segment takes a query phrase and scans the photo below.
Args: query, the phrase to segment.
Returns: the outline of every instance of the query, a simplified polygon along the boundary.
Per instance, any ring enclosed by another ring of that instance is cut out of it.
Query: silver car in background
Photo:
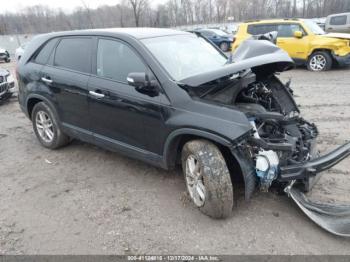
[[[348,33],[350,33],[350,12],[346,13],[334,14],[328,16],[326,19],[325,28],[326,32]]]

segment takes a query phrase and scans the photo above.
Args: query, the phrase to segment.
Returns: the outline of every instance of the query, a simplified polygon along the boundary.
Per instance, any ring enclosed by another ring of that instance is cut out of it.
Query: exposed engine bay
[[[313,202],[306,197],[303,192],[309,191],[317,181],[322,172],[332,167],[350,155],[350,141],[321,157],[316,148],[316,140],[318,133],[316,125],[303,119],[293,97],[293,91],[290,87],[290,81],[284,84],[276,76],[277,72],[282,72],[293,68],[293,63],[288,54],[273,44],[276,34],[249,39],[242,43],[230,57],[226,66],[213,72],[198,75],[182,80],[180,84],[188,93],[195,100],[230,108],[234,111],[242,112],[247,119],[246,127],[250,127],[248,132],[237,140],[230,150],[241,170],[245,185],[245,198],[249,199],[257,186],[263,191],[267,192],[272,185],[283,190],[301,209],[310,219],[326,230],[336,235],[350,237],[350,206],[332,204],[332,205]],[[232,120],[235,124],[236,116]],[[256,41],[261,39],[265,41]]]
[[[290,86],[290,81],[284,85],[273,73],[266,76],[250,70],[245,70],[237,74],[187,90],[194,99],[202,99],[209,102],[223,104],[244,113],[248,119],[252,128],[251,132],[236,149],[236,157],[244,169],[246,198],[249,199],[257,184],[261,191],[268,191],[271,186],[275,185],[286,192],[308,217],[324,229],[336,235],[349,237],[350,206],[324,204],[311,201],[302,193],[310,190],[320,177],[319,173],[335,165],[350,154],[350,142],[320,158],[316,148],[316,140],[318,133],[316,125],[307,121],[300,116],[299,110],[293,98],[293,92]]]
[[[271,185],[278,177],[280,166],[284,166],[294,164],[300,164],[311,159],[316,155],[316,151],[314,147],[316,138],[318,134],[317,127],[313,124],[303,119],[299,114],[299,110],[292,96],[293,92],[289,86],[291,82],[284,84],[274,75],[270,75],[266,77],[260,77],[255,73],[250,70],[246,70],[235,75],[209,83],[193,89],[189,90],[190,94],[195,97],[205,100],[230,106],[235,107],[246,115],[252,127],[252,132],[247,139],[247,149],[249,154],[255,162],[256,175],[259,179],[260,188],[266,192]]]

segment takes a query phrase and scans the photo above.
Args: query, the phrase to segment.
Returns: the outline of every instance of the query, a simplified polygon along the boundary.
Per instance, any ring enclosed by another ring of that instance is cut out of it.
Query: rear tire
[[[310,56],[307,62],[307,66],[308,70],[316,72],[325,71],[327,71],[331,69],[332,67],[332,58],[328,52],[322,51],[317,51],[310,55]]]
[[[217,146],[210,142],[205,140],[193,140],[186,143],[183,148],[181,157],[182,163],[182,167],[185,178],[187,189],[193,203],[199,208],[202,213],[214,218],[225,218],[231,215],[234,201],[233,196],[233,188],[229,171],[224,158]]]
[[[63,133],[58,123],[58,119],[56,115],[53,111],[47,104],[43,102],[38,102],[34,107],[32,113],[32,122],[34,131],[39,141],[44,147],[52,149],[56,149],[68,144],[70,140],[68,136]]]

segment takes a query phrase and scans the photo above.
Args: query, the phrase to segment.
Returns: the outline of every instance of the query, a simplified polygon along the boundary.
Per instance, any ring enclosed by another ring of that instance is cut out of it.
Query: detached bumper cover
[[[296,188],[293,188],[291,183],[291,185],[285,188],[285,191],[294,201],[305,214],[314,222],[322,228],[331,233],[340,236],[346,237],[350,237],[350,205],[342,205],[322,203],[314,202],[307,198],[301,191]]]
[[[321,172],[330,168],[345,158],[350,155],[350,142],[339,147],[333,151],[323,156],[314,159],[301,165],[294,165],[281,167],[281,180],[287,181],[291,181],[289,185],[284,190],[287,194],[311,220],[322,228],[331,233],[339,236],[350,237],[350,205],[345,205],[333,204],[314,202],[307,198],[299,188],[293,186],[297,179],[307,179],[311,177],[315,177],[317,173]]]
[[[344,144],[333,151],[325,155],[311,160],[303,164],[289,165],[280,167],[280,172],[279,181],[284,182],[293,180],[302,179],[315,176],[316,174],[326,170],[337,164],[345,158],[350,155],[350,141],[349,143]]]

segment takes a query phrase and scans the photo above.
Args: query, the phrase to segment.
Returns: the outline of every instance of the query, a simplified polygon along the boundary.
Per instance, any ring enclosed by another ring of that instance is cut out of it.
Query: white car
[[[12,96],[15,91],[15,81],[13,77],[8,70],[0,68],[0,104],[4,101],[8,99]]]
[[[6,61],[4,62],[9,63],[11,61],[9,52],[6,49],[0,48],[0,61]]]
[[[19,61],[24,52],[25,48],[25,47],[27,43],[24,43],[18,47],[15,51],[15,57],[16,61]]]

